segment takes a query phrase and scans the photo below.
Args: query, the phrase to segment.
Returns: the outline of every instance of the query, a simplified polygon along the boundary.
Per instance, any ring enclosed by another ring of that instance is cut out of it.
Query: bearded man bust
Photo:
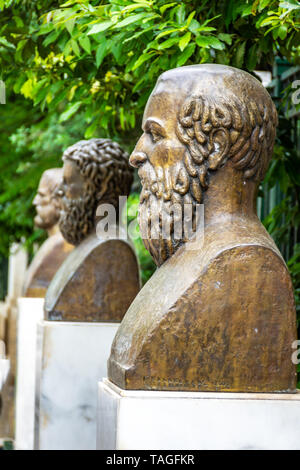
[[[26,280],[24,288],[24,297],[39,297],[44,298],[50,283],[56,272],[66,258],[74,247],[65,241],[59,229],[58,223],[60,215],[60,199],[57,192],[62,182],[62,168],[53,168],[45,171],[42,176],[39,185],[37,193],[33,201],[37,214],[34,220],[36,227],[46,230],[48,234],[48,238],[39,249],[30,265],[26,274]]]
[[[45,300],[45,309],[46,319],[51,320],[97,322],[120,322],[133,299],[139,291],[140,285],[138,262],[130,242],[122,239],[102,238],[96,234],[96,216],[98,205],[107,204],[112,205],[118,216],[119,204],[119,197],[129,195],[133,177],[128,161],[128,154],[122,150],[118,144],[108,139],[92,139],[81,141],[70,147],[63,153],[63,182],[59,192],[61,197],[62,207],[59,224],[61,232],[67,241],[76,247],[58,271],[49,287]]]
[[[278,116],[273,102],[261,83],[248,73],[227,66],[204,64],[171,70],[161,75],[148,101],[143,118],[143,134],[130,158],[131,164],[137,168],[143,187],[140,200],[140,226],[146,246],[159,268],[139,293],[126,314],[113,342],[108,367],[108,378],[122,389],[243,392],[296,392],[296,366],[291,362],[292,344],[296,337],[296,318],[292,284],[286,265],[274,242],[256,215],[256,199],[259,182],[263,179],[272,155]],[[178,225],[189,208],[181,235]],[[203,218],[197,221],[198,207],[202,208]],[[176,210],[169,209],[172,204],[176,206]]]

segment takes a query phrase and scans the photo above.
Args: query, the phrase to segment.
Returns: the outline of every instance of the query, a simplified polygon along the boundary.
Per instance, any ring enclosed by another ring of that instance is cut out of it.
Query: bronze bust
[[[100,238],[96,235],[97,207],[102,204],[109,204],[119,211],[119,196],[128,196],[133,179],[133,173],[128,162],[128,155],[117,143],[107,139],[91,139],[81,141],[70,147],[63,153],[63,182],[59,192],[61,199],[60,230],[67,241],[76,247],[59,269],[49,287],[45,300],[45,313],[48,320],[99,322],[120,322],[129,306],[139,290],[140,284],[138,264],[135,253],[130,243],[122,239]]]
[[[44,172],[41,178],[37,194],[34,199],[33,203],[36,208],[37,214],[34,220],[36,227],[46,230],[48,233],[48,238],[39,249],[28,269],[26,276],[26,282],[24,288],[24,295],[27,297],[45,297],[46,292],[51,281],[54,275],[62,263],[74,247],[66,242],[62,236],[58,226],[60,211],[60,199],[56,193],[62,181],[62,168],[56,168],[50,169]]]
[[[263,179],[272,154],[277,122],[277,113],[271,98],[260,82],[246,72],[222,65],[204,64],[170,70],[160,76],[146,106],[143,122],[143,134],[129,160],[137,168],[143,187],[140,200],[140,223],[146,246],[159,268],[135,298],[124,318],[114,340],[108,365],[108,379],[124,389],[243,392],[296,392],[296,370],[291,358],[291,346],[296,337],[296,319],[292,283],[285,263],[274,242],[256,215],[256,198],[259,182]],[[195,245],[196,231],[176,235],[174,229],[176,218],[169,210],[170,203],[191,207],[190,220],[193,228],[199,226],[194,221],[195,209],[201,204],[204,211],[203,235]],[[162,233],[163,218],[169,222],[170,232]],[[150,221],[154,215],[156,220],[150,233]]]

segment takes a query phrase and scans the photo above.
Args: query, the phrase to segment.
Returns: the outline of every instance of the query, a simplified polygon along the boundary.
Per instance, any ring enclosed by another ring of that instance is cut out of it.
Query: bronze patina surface
[[[128,154],[122,150],[118,144],[108,139],[91,139],[87,141],[81,141],[67,149],[64,153],[63,183],[59,192],[62,203],[59,225],[62,233],[66,240],[76,247],[58,270],[47,292],[45,300],[45,309],[46,319],[53,320],[94,322],[92,321],[120,322],[132,301],[138,293],[140,286],[139,272],[137,259],[131,244],[125,240],[100,238],[96,233],[96,216],[98,205],[109,204],[115,208],[118,216],[119,196],[128,196],[133,178],[132,171],[128,162]]]
[[[130,158],[131,163],[137,167],[143,187],[140,200],[140,224],[145,244],[159,267],[134,300],[124,318],[114,340],[108,365],[108,375],[111,381],[123,389],[249,392],[296,392],[296,367],[291,361],[292,343],[296,338],[296,317],[292,285],[289,273],[280,252],[256,215],[256,197],[259,182],[263,179],[272,154],[277,122],[277,113],[270,97],[258,80],[243,71],[226,66],[206,64],[175,69],[161,75],[147,103],[143,121],[143,134]],[[202,237],[197,237],[188,229],[181,235],[174,231],[175,222],[180,218],[176,212],[170,212],[170,204],[192,207],[190,219],[192,226],[196,226],[195,216],[198,203],[203,204],[204,218]],[[164,221],[169,225],[171,234],[163,233]]]
[[[35,225],[40,228],[48,231],[48,238],[39,249],[28,269],[26,276],[26,282],[24,288],[24,293],[25,297],[45,297],[46,292],[53,277],[56,272],[73,248],[73,246],[66,242],[62,236],[59,229],[58,224],[60,213],[60,199],[56,193],[62,181],[62,168],[50,169],[44,172],[41,178],[37,194],[33,202],[36,208],[37,214],[35,218]]]

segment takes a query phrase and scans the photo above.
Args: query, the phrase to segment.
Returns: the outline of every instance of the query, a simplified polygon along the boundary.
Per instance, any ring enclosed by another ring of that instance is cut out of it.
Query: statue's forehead
[[[163,120],[176,119],[179,109],[187,98],[192,97],[201,97],[205,98],[210,97],[224,96],[229,89],[222,76],[213,75],[208,73],[203,73],[190,76],[181,74],[164,78],[164,75],[159,79],[155,87],[148,100],[144,113],[143,124],[150,117],[158,117]]]
[[[180,107],[188,95],[185,90],[166,82],[158,82],[156,86],[150,96],[146,105],[143,118],[143,125],[147,119],[153,117],[158,118],[162,121],[170,120],[177,118],[177,113]]]
[[[45,194],[49,194],[51,191],[51,180],[47,174],[45,174],[41,177],[38,189],[38,191],[43,193]]]
[[[46,170],[43,174],[40,180],[38,190],[40,192],[49,194],[53,192],[61,183],[62,182],[63,172],[62,168],[56,169]]]

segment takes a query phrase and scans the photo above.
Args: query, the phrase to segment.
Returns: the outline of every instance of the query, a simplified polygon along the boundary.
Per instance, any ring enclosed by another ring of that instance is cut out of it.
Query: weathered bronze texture
[[[64,151],[63,183],[59,192],[62,204],[59,226],[66,240],[76,246],[58,271],[49,287],[45,300],[45,309],[46,319],[52,320],[98,322],[120,322],[129,306],[139,291],[140,285],[138,262],[130,242],[119,239],[100,238],[96,233],[97,209],[100,204],[109,204],[119,211],[119,196],[128,196],[133,178],[133,172],[128,163],[128,154],[122,150],[118,144],[108,139],[92,139],[85,141],[81,141]]]
[[[37,214],[34,220],[37,227],[47,230],[48,234],[48,238],[39,249],[28,269],[24,289],[24,293],[25,297],[45,297],[46,292],[53,277],[56,272],[73,248],[74,247],[65,241],[59,229],[58,224],[60,213],[60,199],[57,194],[57,191],[62,182],[62,168],[50,169],[44,172],[41,178],[37,194],[33,202],[36,208]]]
[[[140,223],[146,247],[160,267],[136,297],[126,314],[114,340],[108,365],[108,374],[111,381],[124,389],[250,392],[296,392],[296,368],[291,359],[292,343],[296,338],[296,319],[292,283],[285,263],[275,244],[256,215],[256,200],[258,185],[263,178],[272,155],[277,119],[277,113],[270,97],[258,80],[243,71],[226,66],[206,64],[175,69],[161,75],[145,109],[143,124],[144,132],[130,158],[131,162],[138,170],[143,187],[140,202]],[[196,233],[188,229],[180,236],[173,230],[179,217],[170,212],[170,204],[177,204],[182,210],[187,203],[192,209],[189,222]],[[198,203],[203,203],[204,219],[202,237],[196,237],[201,229],[195,218]],[[170,234],[163,232],[163,219],[169,224]]]

